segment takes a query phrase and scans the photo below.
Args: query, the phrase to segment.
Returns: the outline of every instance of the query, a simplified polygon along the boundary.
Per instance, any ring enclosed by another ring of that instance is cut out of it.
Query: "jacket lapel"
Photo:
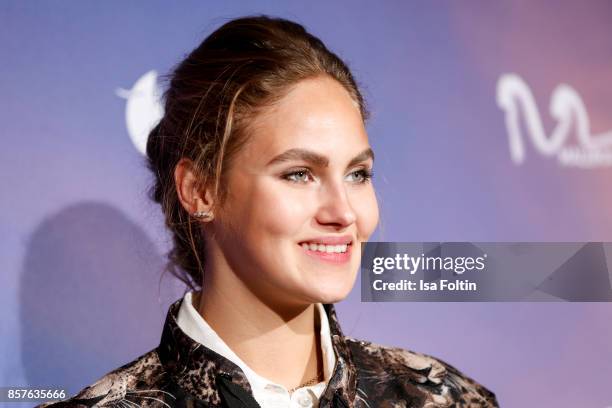
[[[355,397],[356,389],[356,372],[349,347],[341,330],[333,304],[325,304],[324,306],[329,322],[333,348],[336,355],[336,364],[329,382],[325,390],[320,399],[319,407],[344,407],[352,406]]]

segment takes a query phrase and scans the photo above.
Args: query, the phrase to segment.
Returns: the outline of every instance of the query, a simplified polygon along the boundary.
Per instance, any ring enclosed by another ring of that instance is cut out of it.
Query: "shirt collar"
[[[205,346],[234,363],[243,371],[252,388],[255,399],[260,402],[265,400],[266,387],[284,387],[263,377],[250,368],[223,340],[206,321],[196,309],[193,304],[193,292],[186,292],[178,312],[177,325],[193,340]],[[320,336],[323,360],[323,373],[325,382],[329,381],[336,361],[327,314],[322,304],[316,303],[320,321]],[[307,387],[319,398],[324,389],[323,383]]]
[[[158,352],[161,362],[169,375],[169,380],[189,397],[211,405],[219,405],[221,400],[217,386],[219,377],[240,387],[252,396],[254,392],[250,382],[254,377],[247,366],[243,363],[208,325],[208,329],[198,335],[193,327],[187,329],[191,334],[185,332],[178,322],[180,313],[182,323],[184,317],[194,323],[194,317],[189,310],[189,305],[197,313],[189,300],[185,306],[185,312],[181,314],[182,306],[187,296],[170,305],[164,326]],[[355,394],[355,372],[349,348],[339,326],[333,305],[327,304],[319,307],[325,312],[320,314],[322,338],[327,337],[331,343],[331,347],[321,342],[322,347],[329,350],[325,357],[327,367],[334,367],[325,374],[328,383],[319,400],[319,407],[328,406],[331,402],[340,400],[345,405],[353,401]],[[331,364],[331,356],[335,359],[335,364]],[[207,323],[202,318],[200,323]],[[207,338],[199,338],[202,334]],[[329,335],[325,333],[327,327]],[[265,384],[270,383],[264,379]],[[258,384],[256,379],[253,384]]]

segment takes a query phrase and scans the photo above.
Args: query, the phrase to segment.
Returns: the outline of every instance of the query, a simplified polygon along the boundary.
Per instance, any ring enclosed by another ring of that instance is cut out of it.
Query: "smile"
[[[343,253],[347,251],[348,244],[333,245],[329,245],[313,243],[301,243],[301,247],[307,250],[331,253]]]
[[[343,264],[349,262],[351,258],[351,252],[352,244],[326,244],[314,242],[304,242],[299,244],[306,255],[321,261],[336,264]]]

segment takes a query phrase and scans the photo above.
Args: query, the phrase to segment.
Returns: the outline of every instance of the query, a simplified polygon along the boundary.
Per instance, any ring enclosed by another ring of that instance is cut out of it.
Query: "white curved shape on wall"
[[[612,165],[612,132],[595,135],[591,135],[589,117],[584,103],[577,91],[568,85],[560,84],[555,88],[552,94],[549,109],[550,114],[557,122],[551,134],[547,136],[543,126],[540,114],[529,86],[518,74],[504,74],[498,80],[496,97],[498,106],[505,112],[505,122],[509,139],[510,154],[514,163],[518,165],[523,163],[525,159],[525,140],[531,140],[536,151],[545,156],[557,156],[561,165],[581,167],[595,167]],[[572,131],[575,131],[577,145],[567,146]],[[527,135],[522,135],[520,122],[521,114],[523,115]]]
[[[117,89],[116,94],[121,97],[127,99],[125,117],[128,134],[134,145],[141,154],[146,155],[146,146],[149,133],[157,124],[163,116],[163,107],[161,101],[161,91],[157,84],[157,71],[151,70],[140,77],[134,84],[131,90]]]
[[[511,157],[516,164],[522,163],[525,159],[525,149],[520,127],[520,117],[521,109],[524,116],[527,130],[537,150],[547,156],[556,154],[566,139],[569,122],[561,113],[562,106],[551,104],[551,114],[556,117],[559,122],[553,131],[551,137],[547,138],[532,92],[524,81],[516,74],[505,74],[500,77],[497,86],[497,102],[499,107],[505,111],[505,120],[509,138]]]

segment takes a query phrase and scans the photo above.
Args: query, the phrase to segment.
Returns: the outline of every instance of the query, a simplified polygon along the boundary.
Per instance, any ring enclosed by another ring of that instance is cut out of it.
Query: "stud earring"
[[[212,219],[214,216],[212,212],[213,211],[197,211],[192,214],[192,215],[194,218],[203,219],[207,219],[212,220]]]

